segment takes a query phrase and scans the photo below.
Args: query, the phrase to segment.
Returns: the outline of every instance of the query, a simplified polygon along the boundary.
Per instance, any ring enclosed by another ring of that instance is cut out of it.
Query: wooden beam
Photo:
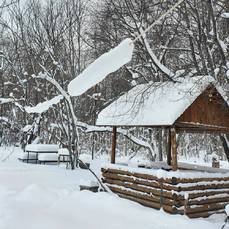
[[[171,143],[172,159],[172,170],[175,171],[176,171],[178,167],[177,158],[177,147],[176,134],[176,130],[175,128],[171,128]]]
[[[169,127],[168,131],[168,135],[167,142],[168,146],[167,144],[167,164],[170,165],[171,165],[171,159],[172,161],[171,154],[171,131]]]
[[[111,159],[111,163],[114,164],[115,164],[115,158],[116,150],[117,136],[117,127],[113,127],[112,138],[112,146]]]

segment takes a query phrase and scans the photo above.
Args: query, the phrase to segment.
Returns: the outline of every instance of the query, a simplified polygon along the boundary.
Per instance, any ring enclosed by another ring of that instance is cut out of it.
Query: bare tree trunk
[[[228,161],[229,161],[229,134],[224,134],[226,135],[220,135],[220,139],[222,143],[222,145],[224,149],[224,151]]]

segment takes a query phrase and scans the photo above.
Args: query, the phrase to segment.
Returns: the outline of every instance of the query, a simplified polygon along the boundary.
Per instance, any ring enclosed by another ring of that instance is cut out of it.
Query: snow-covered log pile
[[[102,179],[113,192],[117,193],[120,197],[132,200],[146,206],[157,209],[164,209],[167,213],[186,215],[191,218],[203,217],[207,217],[217,212],[223,212],[225,207],[229,202],[229,176],[220,173],[218,177],[213,173],[202,173],[202,175],[198,176],[199,172],[193,172],[195,176],[187,176],[187,178],[177,176],[177,177],[167,175],[171,172],[162,172],[161,174],[157,172],[149,174],[146,169],[133,170],[129,169],[126,167],[120,168],[120,166],[116,168],[112,165],[111,167],[102,168]],[[146,170],[146,174],[142,171]]]

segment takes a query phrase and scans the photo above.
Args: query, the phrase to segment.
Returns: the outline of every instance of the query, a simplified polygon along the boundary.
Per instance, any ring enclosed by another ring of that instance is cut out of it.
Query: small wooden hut
[[[171,165],[174,172],[178,169],[176,135],[181,131],[201,133],[201,132],[218,133],[229,133],[229,110],[228,101],[223,92],[213,79],[208,76],[202,77],[182,78],[176,83],[170,82],[158,83],[150,82],[145,84],[138,85],[122,96],[102,111],[99,115],[96,124],[104,126],[112,126],[113,128],[111,163],[115,163],[115,153],[117,133],[117,127],[146,127],[167,128],[169,131],[167,161],[168,165]],[[186,214],[193,217],[207,216],[217,211],[222,210],[229,201],[229,174],[225,173],[208,174],[200,172],[185,178],[178,173],[168,172],[163,178],[154,171],[144,170],[133,170],[119,166],[111,165],[107,168],[103,168],[103,174],[104,180],[112,190],[116,192],[122,197],[136,201],[144,205],[159,209],[161,208],[171,213]]]
[[[177,170],[177,154],[176,133],[180,131],[193,132],[199,133],[204,132],[210,132],[229,133],[229,110],[228,103],[221,89],[215,85],[212,77],[204,76],[186,79],[182,79],[176,83],[171,82],[142,84],[135,87],[127,93],[118,99],[100,113],[97,120],[97,125],[108,126],[113,126],[113,137],[112,158],[111,162],[115,163],[116,129],[118,127],[157,127],[166,128],[170,130],[170,136],[168,144],[171,146],[168,155],[168,165],[172,164],[173,170]]]

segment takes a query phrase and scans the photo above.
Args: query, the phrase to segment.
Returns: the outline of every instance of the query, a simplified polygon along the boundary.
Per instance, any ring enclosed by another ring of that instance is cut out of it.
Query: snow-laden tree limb
[[[0,98],[0,106],[2,104],[11,103],[15,101],[13,98]]]
[[[161,63],[152,50],[148,41],[146,37],[146,34],[144,30],[140,27],[139,30],[140,33],[146,49],[151,58],[154,63],[163,74],[165,74],[168,79],[174,81],[173,78],[175,74],[169,69],[164,65]]]
[[[68,91],[71,96],[79,96],[106,78],[107,75],[118,70],[120,68],[126,64],[130,61],[131,61],[134,47],[134,45],[131,39],[127,38],[127,39],[123,40],[119,45],[109,51],[109,52],[105,53],[98,58],[85,69],[81,74],[76,77],[69,83],[68,87]]]
[[[48,74],[44,73],[41,73],[37,75],[39,76],[32,76],[35,78],[40,79],[44,79],[53,84],[70,104],[71,108],[72,106],[72,111],[74,119],[75,126],[82,129],[85,133],[98,132],[112,132],[112,128],[110,127],[104,127],[88,125],[88,124],[81,122],[78,121],[75,115],[75,114],[71,100],[70,96],[68,94],[59,84],[55,79],[51,78]],[[150,153],[153,155],[155,155],[154,151],[151,145],[151,144],[136,137],[129,133],[128,130],[127,130],[119,128],[117,129],[117,133],[124,135],[126,137],[131,141],[136,144],[146,148],[149,149]]]
[[[56,96],[50,100],[40,103],[33,107],[29,107],[27,106],[25,107],[25,111],[28,113],[36,113],[40,114],[47,111],[48,109],[54,105],[58,104],[63,98],[63,96],[61,95],[57,95],[59,96]]]
[[[68,107],[70,111],[71,124],[68,124],[72,126],[72,131],[71,137],[69,140],[69,146],[73,147],[74,148],[75,146],[78,147],[78,139],[79,135],[77,126],[78,124],[77,118],[75,114],[73,106],[70,95],[65,91],[55,79],[51,77],[48,71],[41,65],[45,73],[40,72],[38,75],[38,76],[33,75],[33,78],[46,80],[56,87],[56,88],[62,95],[64,97]],[[74,158],[78,159],[78,149],[76,149],[76,152],[73,148],[72,151],[70,149],[70,155],[69,153],[70,158],[71,168],[74,169],[75,167],[75,160]],[[72,152],[75,151],[75,154]]]
[[[149,26],[144,30],[144,33],[146,33],[152,28],[156,25],[170,13],[178,7],[181,3],[185,1],[186,0],[180,0],[176,3],[168,10],[163,14],[155,21]],[[134,42],[139,39],[142,35],[140,34],[132,41]]]
[[[0,123],[1,121],[4,122],[9,123],[9,119],[6,117],[1,117],[0,115]]]

